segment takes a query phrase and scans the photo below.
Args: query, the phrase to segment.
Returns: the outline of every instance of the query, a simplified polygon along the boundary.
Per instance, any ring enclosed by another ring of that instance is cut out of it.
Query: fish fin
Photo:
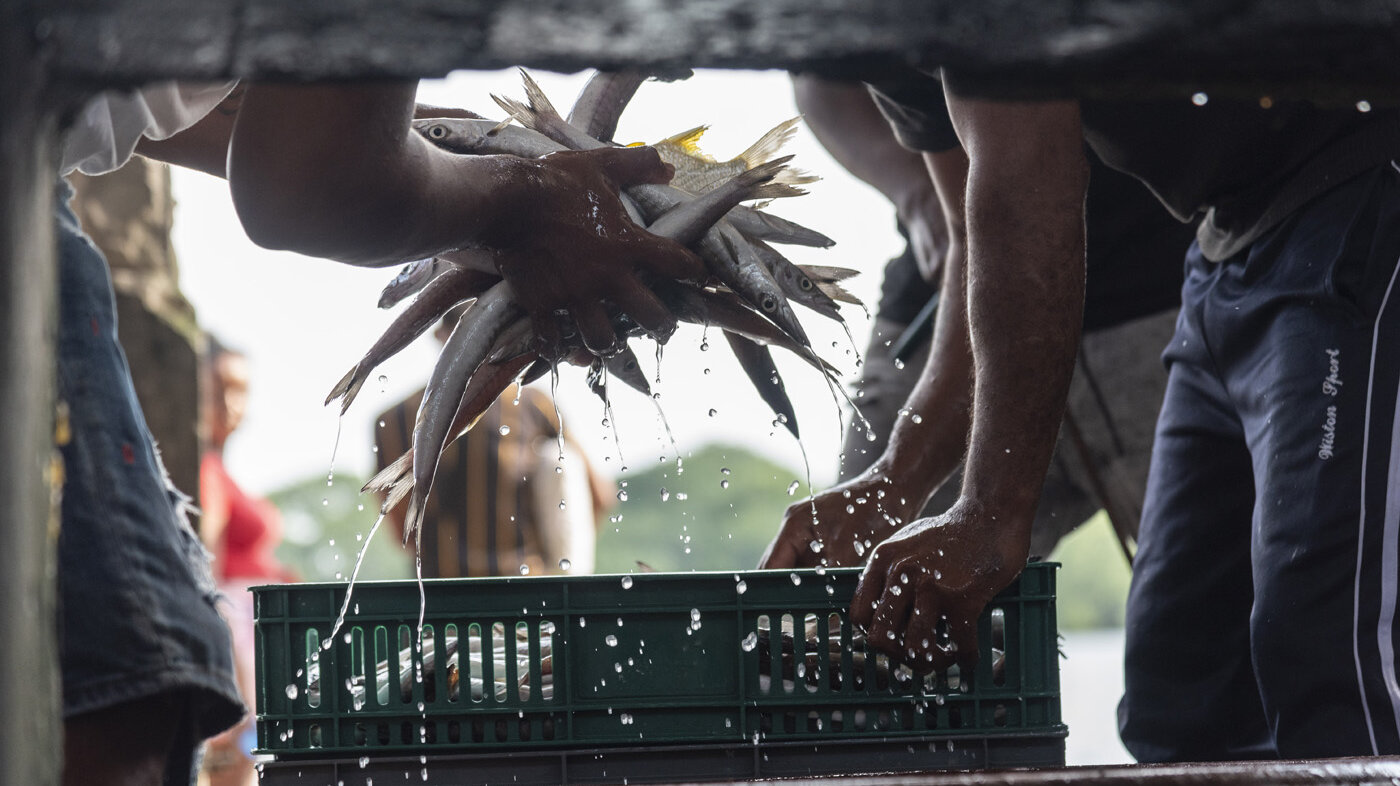
[[[795,134],[798,125],[801,121],[801,117],[795,117],[779,124],[767,132],[756,142],[738,156],[749,169],[769,161],[786,144],[790,141]]]
[[[510,126],[517,119],[513,116],[508,116],[486,132],[488,136],[496,135],[501,131]]]
[[[422,511],[426,501],[421,494],[417,493],[417,489],[410,478],[406,484],[413,492],[404,519],[403,545],[407,545],[411,536],[417,535],[421,524]]]
[[[530,107],[534,112],[542,117],[553,119],[557,117],[563,119],[547,97],[540,86],[526,70],[522,68],[520,72],[523,81],[527,99]]]
[[[659,141],[656,146],[668,145],[676,148],[684,154],[709,163],[716,163],[715,159],[707,155],[700,150],[698,144],[699,140],[708,129],[709,125],[701,125]]]
[[[860,270],[838,266],[812,265],[798,265],[799,269],[812,280],[817,283],[830,282],[840,282],[858,275]]]

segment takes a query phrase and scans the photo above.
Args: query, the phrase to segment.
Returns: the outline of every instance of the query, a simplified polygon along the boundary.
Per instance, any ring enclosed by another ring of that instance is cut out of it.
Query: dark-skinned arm
[[[819,564],[846,566],[863,565],[873,548],[915,517],[963,460],[970,421],[973,381],[965,295],[966,250],[963,199],[968,168],[967,157],[960,147],[946,152],[924,154],[920,175],[936,187],[948,230],[948,245],[942,272],[941,299],[929,357],[905,406],[911,415],[896,420],[885,452],[867,470],[813,498],[788,507],[778,535],[770,546],[761,565],[769,568],[814,567]]]
[[[666,335],[674,328],[674,318],[641,281],[647,275],[692,279],[703,275],[703,263],[679,245],[644,232],[627,218],[616,195],[620,186],[668,182],[672,171],[648,147],[559,153],[541,159],[455,155],[437,149],[411,130],[416,86],[412,82],[360,85],[248,85],[231,120],[217,112],[192,129],[193,135],[181,144],[178,134],[167,158],[216,173],[219,139],[227,133],[227,174],[235,207],[246,232],[259,245],[366,266],[386,266],[472,245],[493,250],[497,266],[547,345],[559,344],[558,310],[567,309],[589,349],[605,353],[617,343],[606,307],[610,303],[656,334]]]
[[[970,160],[966,198],[968,241],[968,314],[975,371],[973,416],[961,498],[946,514],[909,524],[875,549],[852,602],[852,620],[868,630],[872,645],[898,655],[920,670],[974,666],[977,653],[976,620],[985,604],[1021,572],[1028,552],[1030,527],[1061,418],[1078,341],[1083,299],[1083,202],[1087,179],[1077,102],[1002,102],[961,98],[949,92],[949,109]],[[946,622],[947,639],[938,636],[940,622]]]

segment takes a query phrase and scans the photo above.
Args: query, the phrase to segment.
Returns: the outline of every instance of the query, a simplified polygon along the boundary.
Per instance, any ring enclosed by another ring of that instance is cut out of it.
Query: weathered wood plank
[[[18,24],[11,4],[0,2],[0,107],[0,206],[0,365],[5,379],[0,386],[0,408],[6,423],[0,430],[0,573],[0,729],[0,784],[57,784],[60,758],[58,664],[56,639],[54,546],[57,538],[57,513],[50,496],[53,448],[54,332],[57,292],[52,206],[55,124],[38,109],[44,74]]]
[[[611,65],[816,69],[845,73],[893,62],[917,61],[1093,84],[1235,86],[1254,91],[1278,86],[1379,94],[1400,84],[1400,0],[1034,0],[888,0],[871,4],[834,0],[404,0],[391,3],[368,0],[53,0],[31,3],[42,38],[53,50],[56,76],[99,84],[164,76],[198,78],[293,76],[300,78],[408,77],[439,76],[457,68],[494,68],[520,64],[563,71]]]

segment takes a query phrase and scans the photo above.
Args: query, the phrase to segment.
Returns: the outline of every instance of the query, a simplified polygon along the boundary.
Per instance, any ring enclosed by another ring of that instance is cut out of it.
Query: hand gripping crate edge
[[[332,767],[347,784],[384,766],[414,771],[426,755],[432,782],[489,782],[493,761],[514,774],[539,771],[541,783],[660,778],[737,777],[853,771],[1059,765],[1063,763],[1053,563],[1034,563],[989,605],[979,622],[980,662],[973,674],[920,677],[880,655],[868,655],[846,612],[859,569],[425,580],[422,647],[414,646],[420,603],[416,581],[357,583],[344,625],[323,648],[347,590],[344,583],[264,586],[255,591],[259,754],[274,760],[265,765],[264,782],[275,782],[275,772],[295,764],[299,773]],[[481,778],[441,780],[456,765]],[[675,769],[690,756],[713,762],[713,772],[700,765]]]

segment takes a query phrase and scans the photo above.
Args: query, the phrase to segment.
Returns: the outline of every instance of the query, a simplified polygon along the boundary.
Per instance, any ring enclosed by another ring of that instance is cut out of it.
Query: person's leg
[[[165,782],[167,766],[176,738],[176,725],[180,718],[181,699],[175,694],[163,694],[120,704],[64,720],[64,745],[63,786],[156,786]]]
[[[60,295],[57,356],[57,390],[61,405],[56,439],[63,462],[61,521],[58,540],[59,653],[66,735],[71,747],[64,776],[71,783],[93,783],[109,775],[112,783],[147,782],[152,756],[164,751],[160,770],[167,783],[189,783],[195,749],[201,739],[236,722],[243,712],[234,682],[228,630],[214,607],[216,594],[204,549],[182,514],[179,494],[168,486],[151,438],[145,426],[116,333],[113,298],[105,263],[96,248],[83,236],[66,204],[67,184],[62,185],[57,209]],[[89,739],[110,736],[124,744],[113,754],[108,739]],[[177,702],[181,712],[162,711],[169,701]],[[112,765],[105,769],[93,759],[103,758]]]
[[[1400,247],[1400,175],[1388,167],[1349,182],[1313,203],[1294,221],[1257,244],[1233,281],[1219,293],[1217,323],[1233,337],[1219,356],[1246,426],[1259,496],[1253,527],[1254,606],[1251,621],[1254,661],[1264,708],[1281,756],[1288,758],[1400,753],[1400,693],[1395,684],[1397,557],[1400,552],[1400,447],[1396,407],[1400,376],[1400,289],[1395,286]]]
[[[1218,270],[1204,261],[1193,246],[1176,332],[1165,354],[1169,376],[1154,445],[1126,619],[1125,694],[1119,708],[1120,733],[1126,748],[1141,762],[1240,759],[1274,755],[1250,661],[1248,622],[1252,599],[1249,553],[1250,518],[1254,497],[1251,468],[1241,426],[1215,373],[1208,337],[1202,329],[1200,303]]]

